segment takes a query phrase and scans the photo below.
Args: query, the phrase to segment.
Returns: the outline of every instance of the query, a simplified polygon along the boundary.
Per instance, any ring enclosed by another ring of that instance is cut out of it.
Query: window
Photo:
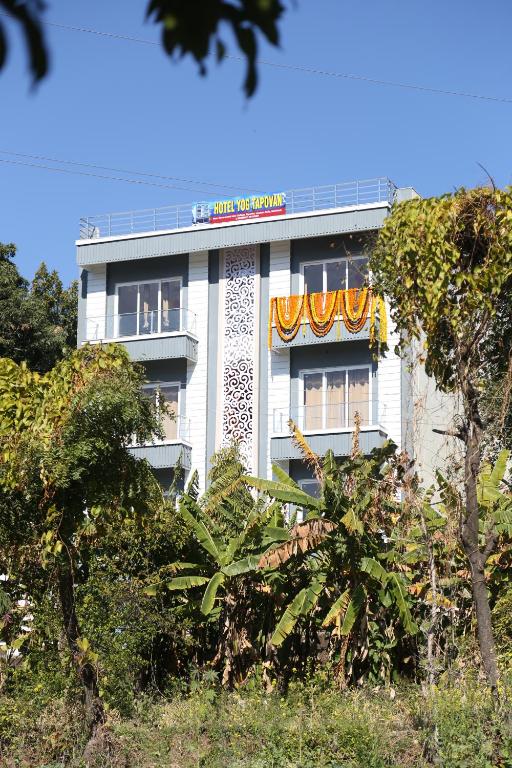
[[[371,422],[370,399],[370,366],[357,368],[331,369],[314,372],[303,372],[301,376],[303,387],[301,426],[306,431],[332,430],[351,427],[354,423],[355,413],[358,412],[363,426],[368,426]]]
[[[305,479],[298,481],[298,485],[303,491],[317,499],[319,499],[321,494],[321,486],[318,480],[313,478],[309,479]],[[302,523],[306,518],[308,511],[307,509],[301,506],[295,507],[290,511],[294,511],[296,523]]]
[[[116,336],[129,336],[169,332],[180,330],[181,281],[179,278],[161,281],[154,281],[125,285],[118,285],[117,290],[117,320],[115,332]]]
[[[368,261],[366,257],[356,257],[304,264],[302,268],[303,272],[303,284],[304,292],[311,293],[317,293],[350,288],[361,288],[368,277]]]
[[[179,415],[180,383],[162,383],[157,385],[155,384],[144,385],[144,391],[148,397],[155,400],[158,412],[161,416],[162,427],[163,431],[163,440],[168,441],[177,440],[179,436]]]

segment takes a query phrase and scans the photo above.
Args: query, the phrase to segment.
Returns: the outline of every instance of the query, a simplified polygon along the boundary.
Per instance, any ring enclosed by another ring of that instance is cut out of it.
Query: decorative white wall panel
[[[283,412],[289,412],[290,404],[290,349],[284,349],[277,352],[268,352],[269,357],[268,376],[268,432],[269,438],[267,448],[267,466],[260,469],[266,472],[267,478],[272,479],[272,469],[270,455],[270,439],[274,431],[274,411],[279,410]],[[291,286],[291,267],[290,240],[270,243],[270,258],[269,291],[270,297],[289,295]]]
[[[106,264],[100,264],[87,267],[87,294],[86,305],[85,334],[86,340],[105,339],[106,329]]]
[[[207,405],[208,325],[208,251],[189,254],[188,308],[196,314],[196,322],[195,331],[198,338],[198,358],[196,364],[188,362],[186,392],[185,415],[190,424],[190,439],[192,446],[192,468],[198,472],[200,491],[204,490],[206,483],[206,439]]]
[[[259,266],[258,249],[255,245],[225,249],[221,253],[222,277],[221,324],[222,329],[220,399],[220,417],[221,445],[227,445],[235,441],[239,444],[248,469],[252,472],[257,472],[257,386],[258,370],[257,357],[259,336],[258,331],[259,307]]]
[[[398,448],[402,448],[401,390],[401,359],[395,354],[394,349],[399,341],[399,336],[390,320],[389,305],[387,305],[388,327],[388,350],[385,357],[378,360],[378,420],[380,425],[384,427],[389,437],[397,444]]]

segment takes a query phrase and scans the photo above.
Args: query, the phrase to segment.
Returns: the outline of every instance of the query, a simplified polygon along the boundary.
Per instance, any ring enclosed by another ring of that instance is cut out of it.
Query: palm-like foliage
[[[173,591],[184,591],[190,601],[197,600],[197,590],[201,588],[200,610],[206,621],[218,624],[216,649],[212,664],[222,669],[222,683],[230,686],[243,680],[248,669],[261,652],[261,631],[261,621],[257,620],[264,612],[270,589],[265,587],[265,575],[257,569],[259,561],[271,545],[289,538],[284,522],[280,503],[261,500],[255,501],[242,479],[244,470],[235,449],[219,454],[211,474],[212,483],[207,493],[198,500],[196,476],[192,478],[178,505],[179,512],[189,527],[197,544],[197,562],[174,563],[166,570],[180,573],[156,582],[148,588],[149,594],[155,594],[161,587]]]
[[[321,483],[321,499],[308,496],[280,469],[275,468],[277,480],[269,481],[250,478],[249,483],[278,501],[299,504],[308,511],[306,522],[291,528],[289,540],[274,546],[260,562],[260,567],[284,569],[300,586],[281,615],[272,637],[273,645],[280,646],[296,631],[301,620],[313,619],[315,631],[329,632],[332,653],[336,661],[340,681],[359,676],[369,664],[374,675],[387,674],[391,665],[390,652],[402,636],[413,634],[418,630],[411,616],[408,578],[396,559],[387,559],[392,548],[391,535],[402,509],[397,495],[407,467],[405,458],[396,456],[396,447],[389,442],[366,458],[356,449],[346,462],[338,464],[330,452],[322,461],[312,453],[300,432],[294,427],[295,439]],[[380,652],[373,654],[375,642]]]

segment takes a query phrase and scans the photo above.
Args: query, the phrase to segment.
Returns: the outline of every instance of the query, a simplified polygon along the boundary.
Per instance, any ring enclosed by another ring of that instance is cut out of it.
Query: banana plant
[[[161,589],[186,593],[191,600],[197,599],[197,590],[201,590],[200,611],[209,622],[218,626],[218,641],[213,666],[221,667],[223,684],[229,687],[242,681],[257,653],[254,647],[254,638],[257,634],[259,602],[266,597],[270,590],[265,588],[265,577],[257,567],[266,550],[277,542],[285,542],[290,537],[284,522],[281,503],[255,501],[249,492],[242,497],[245,508],[243,515],[237,515],[242,522],[236,535],[226,535],[226,527],[217,521],[227,514],[232,518],[231,510],[227,510],[233,495],[233,488],[215,496],[217,523],[209,514],[212,504],[212,492],[201,499],[197,498],[195,477],[177,504],[179,512],[197,543],[197,562],[174,563],[166,568],[166,573],[177,574],[154,582],[146,590],[146,594],[155,595]]]
[[[320,499],[309,496],[280,468],[274,467],[275,480],[270,481],[247,477],[249,484],[276,500],[298,504],[307,512],[306,522],[293,526],[286,541],[276,543],[260,558],[259,569],[285,569],[291,574],[301,568],[306,582],[286,606],[274,630],[271,643],[279,647],[295,632],[299,621],[312,617],[318,628],[329,631],[341,682],[360,668],[367,656],[372,633],[391,631],[408,635],[416,634],[417,627],[412,618],[408,580],[399,567],[385,562],[393,522],[400,513],[397,492],[404,469],[395,455],[396,447],[389,442],[366,458],[357,451],[343,464],[338,464],[330,452],[323,461],[313,453],[298,429],[294,426],[294,438],[321,483]]]

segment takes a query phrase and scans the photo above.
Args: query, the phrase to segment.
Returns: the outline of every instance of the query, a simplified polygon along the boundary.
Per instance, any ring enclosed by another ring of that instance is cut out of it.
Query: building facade
[[[289,419],[297,423],[313,449],[322,456],[330,448],[340,460],[350,453],[356,413],[360,422],[360,446],[366,453],[389,438],[420,460],[427,480],[433,471],[432,459],[439,451],[431,432],[414,422],[416,403],[429,388],[408,362],[393,353],[397,338],[389,319],[389,307],[380,306],[367,290],[368,248],[395,201],[416,195],[412,189],[397,189],[387,178],[222,202],[215,205],[180,206],[82,219],[77,254],[80,276],[78,344],[115,342],[125,345],[131,358],[146,366],[148,395],[167,403],[174,416],[164,415],[165,440],[132,449],[136,455],[147,458],[163,486],[169,486],[178,460],[187,474],[197,469],[201,489],[205,488],[211,455],[219,448],[237,440],[250,473],[271,478],[273,462],[285,468],[304,489],[314,492],[315,483],[290,435]],[[377,360],[370,348],[370,338],[378,338],[387,334],[388,353]]]

